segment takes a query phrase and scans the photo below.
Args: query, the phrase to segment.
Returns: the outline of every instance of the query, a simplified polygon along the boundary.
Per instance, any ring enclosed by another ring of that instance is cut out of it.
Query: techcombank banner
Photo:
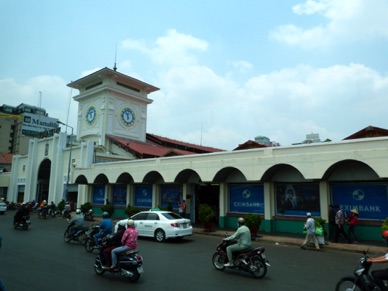
[[[45,116],[28,113],[23,113],[23,118],[22,131],[22,135],[35,136],[39,133],[44,131],[55,130],[58,126],[57,119]]]

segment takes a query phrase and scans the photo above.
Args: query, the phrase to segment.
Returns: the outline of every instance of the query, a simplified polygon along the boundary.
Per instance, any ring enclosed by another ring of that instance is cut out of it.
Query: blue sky
[[[77,104],[71,97],[78,93],[65,85],[103,67],[113,68],[116,50],[118,71],[159,87],[161,90],[148,96],[155,101],[149,106],[147,132],[183,141],[230,150],[260,134],[284,146],[303,141],[308,133],[318,133],[321,139],[340,140],[370,125],[388,129],[386,114],[388,106],[388,1],[382,0],[267,1],[261,0],[223,1],[218,0],[174,1],[146,1],[114,0],[110,1],[0,0],[0,103],[15,106],[24,103],[44,107],[50,115],[76,127]]]

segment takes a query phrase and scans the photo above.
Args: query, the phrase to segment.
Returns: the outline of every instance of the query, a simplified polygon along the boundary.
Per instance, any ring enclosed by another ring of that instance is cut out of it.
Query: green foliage
[[[134,216],[132,215],[136,214],[141,211],[141,209],[137,207],[132,206],[129,204],[128,204],[125,210],[125,214],[129,215],[127,216],[129,217]]]
[[[57,206],[59,211],[61,211],[62,212],[64,208],[65,204],[65,201],[62,199],[58,204]]]
[[[82,213],[85,213],[83,214],[87,213],[91,208],[92,210],[92,206],[91,202],[85,202],[87,203],[82,204],[80,208]]]
[[[387,217],[382,224],[381,229],[383,231],[384,231],[388,230],[388,217]]]
[[[198,209],[198,213],[199,219],[202,223],[206,223],[211,221],[215,216],[215,214],[213,210],[210,205],[206,204],[200,204]]]
[[[107,205],[102,206],[101,210],[103,211],[101,212],[108,212],[110,218],[111,217],[112,217],[115,210],[115,206],[111,204]]]
[[[248,228],[255,227],[260,227],[262,219],[260,215],[256,214],[249,213],[249,214],[244,215],[245,223],[245,224]]]

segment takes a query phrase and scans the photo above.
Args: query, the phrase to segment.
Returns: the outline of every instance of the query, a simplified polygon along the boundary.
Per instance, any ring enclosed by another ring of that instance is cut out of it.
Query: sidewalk
[[[351,244],[345,243],[333,243],[326,241],[324,247],[323,245],[322,250],[340,251],[347,252],[352,252],[361,253],[365,250],[367,250],[371,256],[382,255],[388,252],[388,248],[382,238],[381,241],[362,241],[355,243]],[[260,231],[258,235],[254,240],[258,242],[262,242],[271,243],[278,245],[289,246],[299,246],[303,243],[305,236],[303,235],[284,233],[260,233]],[[236,230],[216,229],[210,232],[206,232],[201,226],[193,226],[193,234],[207,235],[216,236],[222,238],[224,237],[227,232],[229,235],[233,234]]]

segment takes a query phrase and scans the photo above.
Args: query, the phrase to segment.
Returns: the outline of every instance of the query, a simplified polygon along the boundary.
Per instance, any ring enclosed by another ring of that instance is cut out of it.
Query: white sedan
[[[0,200],[0,214],[4,214],[6,212],[7,208],[7,206],[5,202]]]
[[[167,239],[174,238],[182,239],[184,236],[188,236],[192,235],[193,231],[192,225],[190,220],[182,217],[175,213],[170,211],[155,211],[152,210],[148,211],[143,211],[136,214],[130,218],[134,220],[137,231],[138,229],[139,236],[154,237],[159,243]],[[119,223],[125,223],[129,219],[124,219],[117,222],[115,226],[115,233],[117,230]]]

